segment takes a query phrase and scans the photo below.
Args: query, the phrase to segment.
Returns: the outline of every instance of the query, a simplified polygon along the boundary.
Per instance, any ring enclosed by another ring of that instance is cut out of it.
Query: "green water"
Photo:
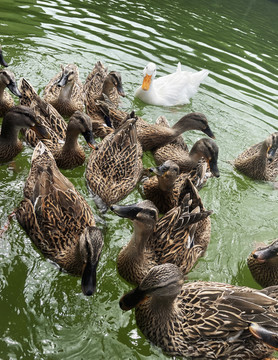
[[[272,240],[278,233],[278,192],[273,189],[272,184],[252,181],[235,171],[227,161],[233,159],[246,147],[262,140],[270,133],[278,130],[278,51],[278,3],[270,0],[163,1],[64,1],[0,0],[0,40],[5,56],[17,78],[26,77],[40,94],[50,78],[58,72],[61,64],[77,63],[83,82],[97,60],[102,60],[110,69],[121,71],[126,96],[121,106],[126,110],[133,109],[146,120],[152,122],[160,115],[166,115],[171,125],[186,113],[196,111],[205,113],[220,149],[219,158],[220,178],[210,180],[200,193],[206,207],[213,210],[211,242],[205,256],[187,278],[217,281],[260,288],[252,279],[246,265],[246,259],[255,242]],[[98,270],[98,288],[94,297],[86,298],[81,294],[80,279],[61,272],[38,252],[15,220],[0,241],[0,359],[168,359],[160,350],[149,344],[137,329],[133,312],[122,312],[118,305],[119,297],[131,288],[116,273],[115,262],[118,252],[131,236],[132,228],[130,223],[108,212],[105,216],[106,225],[100,224],[105,236],[105,243]],[[156,62],[159,76],[173,71],[180,60],[184,69],[192,71],[207,69],[211,72],[189,105],[171,108],[148,106],[133,98],[134,91],[141,81],[142,70],[148,61]],[[0,170],[0,225],[3,226],[8,216],[22,199],[22,189],[29,170],[32,149],[26,145],[24,150],[15,160],[13,165],[1,165]],[[83,167],[65,173],[87,200],[97,214],[97,210],[85,184]],[[203,135],[196,131],[183,135],[190,146]],[[122,203],[131,203],[140,199],[139,191],[134,191]],[[148,153],[144,158],[145,165],[153,165],[153,158]]]

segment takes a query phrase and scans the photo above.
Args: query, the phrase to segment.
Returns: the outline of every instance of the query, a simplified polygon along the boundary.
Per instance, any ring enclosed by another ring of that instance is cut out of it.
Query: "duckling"
[[[201,226],[203,231],[197,233],[196,228],[193,224],[205,221],[212,212],[201,210],[196,199],[191,203],[189,200],[190,193],[181,205],[173,208],[160,219],[158,219],[158,210],[151,201],[145,200],[133,205],[113,205],[111,208],[118,216],[128,218],[133,221],[134,231],[131,239],[128,244],[121,249],[117,259],[117,268],[121,277],[133,284],[139,284],[150,268],[155,265],[167,262],[175,263],[182,268],[184,275],[188,273],[195,264],[199,257],[203,255],[207,247],[210,237],[210,221],[208,220],[204,229],[204,222]]]
[[[120,72],[112,71],[108,73],[107,68],[104,68],[103,64],[99,61],[98,61],[92,71],[88,76],[84,85],[85,99],[85,105],[88,115],[92,118],[94,131],[98,136],[102,138],[112,132],[112,125],[108,117],[104,116],[103,112],[99,109],[98,102],[99,100],[103,100],[106,96],[117,108],[119,104],[119,96],[125,96],[122,84],[121,76]]]
[[[200,130],[210,137],[214,138],[214,135],[209,126],[206,116],[202,113],[194,112],[195,113],[190,113],[182,117],[175,125],[170,128],[156,124],[151,124],[138,117],[137,123],[136,127],[137,127],[138,140],[142,147],[143,151],[153,151],[157,148],[172,142],[182,134],[183,132],[191,130]],[[115,128],[125,121],[129,114],[117,108],[106,97],[104,102],[99,101],[100,108],[109,119],[113,126]]]
[[[39,142],[34,151],[30,172],[25,184],[24,193],[25,198],[16,210],[16,216],[19,223],[36,246],[42,253],[46,257],[57,263],[62,268],[72,275],[81,276],[82,278],[81,282],[82,290],[85,295],[91,295],[95,292],[96,286],[96,271],[103,245],[103,239],[101,231],[95,225],[95,220],[91,209],[85,200],[76,190],[71,182],[60,172],[50,151],[45,145]]]
[[[54,106],[61,115],[66,116],[71,116],[76,110],[83,111],[84,109],[84,102],[83,85],[79,78],[79,74],[78,67],[74,64],[69,64],[64,67],[62,64],[61,67],[62,71],[52,78],[45,88],[44,93],[43,99],[47,102]]]
[[[108,206],[119,201],[129,194],[134,189],[141,177],[143,166],[141,157],[142,151],[139,147],[136,130],[136,118],[128,120],[119,128],[113,133],[105,137],[100,144],[97,151],[91,153],[88,162],[86,173],[86,177],[88,186],[93,193],[98,198],[97,205],[106,211]]]
[[[254,145],[249,148],[239,155],[233,162],[234,167],[239,171],[251,178],[257,180],[273,181],[276,179],[278,172],[278,152],[276,151],[278,147],[278,132],[274,132],[265,139],[264,141]]]
[[[23,147],[22,142],[18,138],[18,134],[21,128],[31,128],[41,137],[48,137],[47,130],[40,124],[36,118],[34,112],[30,108],[23,106],[19,105],[12,108],[6,113],[3,119],[0,138],[0,163],[11,161],[18,153],[22,151]]]
[[[3,67],[8,67],[8,65],[3,56],[1,44],[0,47],[0,65],[5,66]]]
[[[197,359],[227,359],[231,360],[248,359],[267,359],[278,347],[278,303],[277,299],[278,287],[271,287],[260,291],[246,287],[235,286],[222,283],[200,281],[184,283],[182,271],[174,264],[165,264],[154,266],[142,280],[139,286],[122,297],[120,301],[121,310],[129,310],[135,307],[135,316],[137,325],[144,335],[155,345],[171,356],[178,356]]]
[[[144,68],[143,75],[144,77],[142,86],[137,89],[134,95],[144,102],[148,104],[162,106],[172,106],[181,105],[189,103],[191,97],[193,97],[197,92],[200,84],[208,75],[210,71],[204,70],[194,73],[181,70],[181,65],[179,61],[176,72],[159,78],[155,80],[156,72],[156,65],[151,62]]]
[[[178,147],[176,145],[168,148],[164,147],[162,152],[160,148],[153,152],[154,158],[157,164],[161,166],[161,161],[167,161],[167,159],[171,159],[178,165],[181,172],[189,174],[191,172],[190,176],[199,190],[202,187],[206,181],[208,177],[212,176],[219,177],[220,175],[217,162],[219,149],[215,141],[209,138],[202,138],[195,143],[189,152],[181,150],[179,154],[178,150],[171,153],[172,148],[176,150]],[[211,174],[206,174],[208,170]]]
[[[11,109],[14,105],[14,101],[10,94],[5,91],[6,86],[16,97],[21,97],[21,94],[17,86],[14,74],[10,71],[7,69],[3,69],[1,70],[0,71],[0,117],[3,117],[9,109]]]
[[[247,263],[250,271],[253,277],[256,281],[259,284],[263,287],[278,285],[278,239],[275,239],[271,244],[266,246],[264,245],[257,248],[248,256]]]
[[[20,101],[21,105],[27,106],[33,109],[37,118],[38,118],[45,128],[47,128],[50,135],[50,140],[54,143],[58,144],[65,141],[68,124],[64,119],[52,105],[41,99],[33,87],[26,79],[22,78],[19,83],[19,87],[22,94]],[[29,144],[34,147],[37,145],[40,140],[32,130],[25,130],[23,132],[26,139]]]

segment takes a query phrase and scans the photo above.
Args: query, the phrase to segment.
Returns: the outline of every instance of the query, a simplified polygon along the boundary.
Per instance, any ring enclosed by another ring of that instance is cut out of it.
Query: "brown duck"
[[[104,211],[112,204],[116,203],[125,197],[134,189],[141,177],[143,168],[141,156],[142,152],[137,140],[136,125],[136,118],[128,120],[119,128],[113,133],[105,137],[100,144],[97,151],[91,152],[86,171],[86,177],[88,186],[94,195],[97,203]]]
[[[200,256],[203,256],[209,242],[210,236],[210,222],[208,217],[213,211],[206,211],[200,208],[198,199],[190,198],[192,194],[188,193],[181,205],[175,207],[165,214],[162,218],[158,219],[158,210],[151,201],[145,200],[133,205],[113,205],[111,208],[118,216],[128,218],[133,221],[134,232],[129,242],[123,247],[118,256],[117,261],[117,266],[119,274],[127,281],[133,284],[139,284],[150,268],[155,265],[170,262],[180,266],[184,275],[188,273],[195,264]]]
[[[137,129],[138,139],[144,151],[152,150],[153,151],[157,148],[172,142],[182,134],[183,132],[191,130],[200,130],[210,137],[214,137],[214,136],[208,124],[208,121],[204,114],[193,112],[195,113],[190,113],[182,117],[176,124],[169,128],[156,123],[157,124],[151,124],[138,117],[137,124]],[[115,129],[127,119],[130,115],[114,106],[106,97],[104,101],[99,101],[100,108],[107,117]]]
[[[30,108],[23,106],[19,105],[12,108],[6,113],[3,119],[0,138],[0,163],[8,162],[14,158],[18,153],[22,151],[23,147],[22,142],[18,138],[19,131],[23,128],[31,128],[37,133],[39,137],[48,137],[49,135],[46,129],[40,124],[35,116],[35,114]]]
[[[71,182],[64,176],[60,172],[50,151],[40,141],[34,150],[31,169],[25,185],[24,192],[25,197],[16,211],[16,216],[20,224],[43,255],[55,262],[62,268],[73,275],[82,276],[81,280],[82,290],[85,295],[92,295],[96,287],[96,271],[103,245],[103,240],[101,232],[95,225],[94,217],[91,209],[85,200],[75,189]]]
[[[274,285],[278,285],[278,239],[276,239],[269,245],[265,246],[265,245],[257,247],[248,257],[247,262],[248,266],[253,277],[256,281],[259,284],[263,287],[271,286]]]
[[[252,146],[239,155],[233,162],[234,167],[239,171],[251,178],[255,180],[275,181],[278,174],[278,152],[276,151],[278,147],[278,131],[268,136],[264,141]]]
[[[178,356],[195,359],[258,360],[269,359],[273,352],[278,349],[278,287],[271,287],[260,291],[249,288],[213,282],[183,282],[183,275],[180,269],[174,264],[155,265],[142,280],[139,286],[122,297],[120,301],[120,307],[124,310],[135,308],[135,316],[137,325],[142,332],[154,345],[158,346],[169,355],[174,357]]]
[[[74,64],[69,64],[65,66],[61,65],[62,71],[56,75],[51,79],[47,85],[44,90],[44,94],[43,99],[48,103],[54,106],[59,113],[64,116],[71,116],[76,110],[83,111],[84,109],[84,96],[83,85],[79,78],[79,74],[78,67]]]
[[[14,101],[12,97],[5,89],[6,87],[10,90],[12,94],[18,97],[21,97],[21,94],[17,86],[17,85],[14,74],[9,70],[7,69],[4,69],[0,70],[0,117],[4,116],[6,112],[14,106]]]
[[[110,133],[113,132],[112,125],[109,119],[109,117],[105,116],[99,107],[98,102],[103,100],[107,98],[112,102],[115,107],[118,107],[119,103],[120,96],[125,96],[122,84],[121,73],[114,71],[109,72],[99,60],[95,65],[92,71],[88,76],[86,80],[84,85],[85,101],[85,105],[87,113],[92,119],[93,126],[93,130],[96,136],[103,138]]]

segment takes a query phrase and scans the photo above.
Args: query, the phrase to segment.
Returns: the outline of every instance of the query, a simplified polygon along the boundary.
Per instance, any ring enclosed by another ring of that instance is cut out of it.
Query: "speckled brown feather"
[[[83,264],[78,250],[79,246],[79,239],[86,227],[91,227],[95,226],[95,220],[91,209],[85,200],[75,189],[68,179],[63,176],[57,167],[54,159],[48,149],[39,143],[35,150],[35,157],[33,155],[32,166],[24,188],[24,194],[25,198],[16,211],[16,215],[19,222],[28,235],[45,256],[51,259],[67,271],[75,275],[81,274]]]
[[[86,175],[87,183],[92,192],[100,197],[105,204],[110,205],[118,202],[130,193],[135,187],[140,179],[143,167],[140,155],[140,151],[137,140],[136,127],[135,123],[137,119],[129,119],[123,126],[113,133],[103,139],[97,151],[93,151],[90,155],[86,171]]]
[[[84,94],[83,85],[79,78],[79,74],[78,67],[74,64],[68,64],[57,74],[52,78],[46,86],[44,90],[44,94],[43,98],[46,102],[50,104],[62,115],[67,116],[71,116],[76,110],[83,111],[84,109]],[[63,74],[73,72],[74,79],[63,87],[58,87],[57,84],[63,75]]]
[[[278,152],[277,150],[272,161],[270,163],[267,159],[266,150],[267,152],[266,144],[267,138],[265,141],[261,142],[250,147],[241,153],[233,162],[234,167],[239,171],[253,179],[258,180],[273,181],[277,178],[278,172]],[[271,134],[277,138],[277,133]]]
[[[254,337],[249,329],[250,324],[257,324],[260,329],[269,329],[273,331],[273,338],[278,332],[278,304],[276,299],[266,296],[267,292],[258,291],[254,289],[213,282],[192,282],[181,285],[181,274],[174,275],[173,264],[167,264],[154,267],[140,285],[137,291],[149,296],[146,301],[141,301],[136,305],[135,313],[137,325],[146,337],[154,344],[160,347],[169,355],[198,359],[222,359],[245,360],[264,359],[272,354],[274,350],[269,347],[260,340]],[[120,300],[123,305],[127,294]],[[175,294],[170,293],[175,285]],[[176,295],[180,286],[182,286],[180,293]],[[163,296],[159,296],[165,287]],[[158,275],[158,271],[163,273]],[[278,291],[276,286],[276,295]]]

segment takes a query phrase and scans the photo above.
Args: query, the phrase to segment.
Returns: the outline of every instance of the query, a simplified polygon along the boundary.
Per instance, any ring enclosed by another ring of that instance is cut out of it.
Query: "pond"
[[[78,65],[82,82],[99,59],[111,70],[121,71],[126,96],[120,106],[127,111],[133,110],[147,121],[154,122],[158,116],[165,115],[172,125],[187,112],[198,111],[206,115],[219,147],[219,160],[220,178],[211,178],[200,192],[205,208],[213,210],[211,242],[205,255],[188,276],[189,280],[201,280],[217,281],[260,288],[252,278],[246,264],[246,259],[256,242],[268,242],[278,236],[278,191],[273,189],[273,184],[251,180],[234,170],[229,162],[249,146],[265,139],[268,134],[278,130],[278,51],[278,2],[268,0],[227,1],[216,0],[128,1],[54,0],[1,0],[0,11],[1,43],[5,57],[17,79],[26,78],[40,94],[50,79],[60,71],[60,64],[74,63]],[[131,236],[133,226],[128,220],[119,218],[110,211],[101,216],[86,186],[85,165],[73,170],[63,171],[89,203],[96,214],[105,220],[98,225],[103,229],[105,243],[98,269],[98,287],[94,297],[85,297],[81,292],[80,279],[61,272],[41,255],[15,220],[0,240],[0,309],[1,313],[0,332],[0,359],[165,359],[170,358],[148,342],[137,328],[133,312],[121,312],[118,302],[121,296],[132,287],[117,275],[115,263],[118,252]],[[158,77],[173,72],[180,61],[184,70],[192,71],[209,70],[209,75],[201,85],[198,92],[186,106],[164,107],[147,105],[134,98],[134,91],[141,84],[143,67],[150,61],[156,62]],[[24,183],[28,174],[33,149],[25,144],[24,151],[17,156],[12,164],[0,165],[0,226],[4,225],[8,216],[22,199]],[[190,131],[183,135],[189,147],[204,135],[200,132]],[[127,204],[137,201],[142,195],[136,190],[121,202]],[[144,166],[154,165],[154,159],[150,153],[145,153]]]

